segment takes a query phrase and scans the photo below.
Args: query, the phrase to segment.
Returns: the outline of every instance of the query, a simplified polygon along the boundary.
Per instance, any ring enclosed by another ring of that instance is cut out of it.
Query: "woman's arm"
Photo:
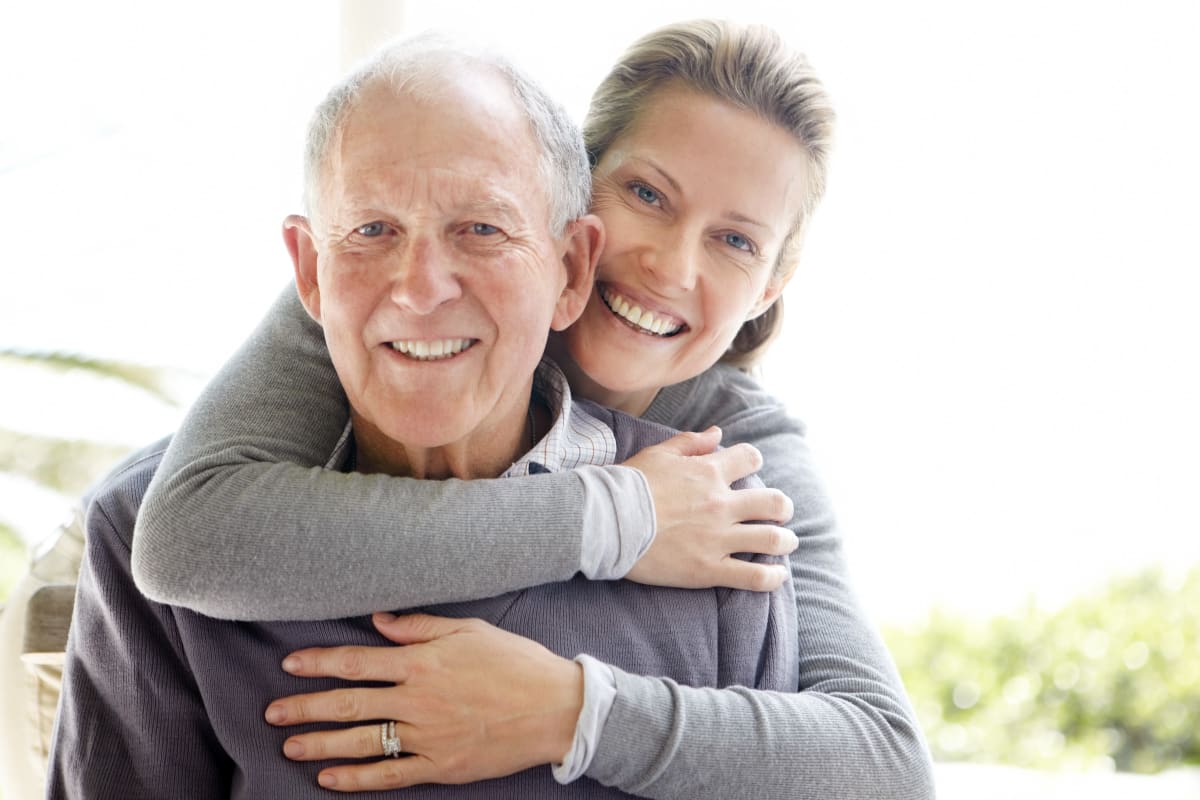
[[[348,408],[318,325],[310,319],[289,286],[242,349],[211,382],[182,423],[145,498],[134,541],[133,568],[139,588],[151,599],[227,619],[318,619],[483,597],[569,578],[580,571],[593,580],[622,578],[643,554],[654,556],[637,581],[669,585],[774,587],[784,575],[730,568],[723,556],[743,549],[785,554],[795,545],[764,525],[750,542],[740,520],[779,517],[776,500],[731,491],[727,485],[757,468],[757,454],[739,447],[692,459],[687,454],[709,452],[716,445],[717,433],[680,441],[636,469],[614,465],[497,481],[420,481],[377,475],[345,474],[323,468],[346,430]],[[662,499],[677,497],[703,461],[708,461],[705,515]]]
[[[932,766],[924,739],[890,654],[859,604],[848,579],[841,539],[826,495],[816,475],[801,424],[749,377],[720,365],[694,380],[663,390],[646,416],[691,430],[719,423],[728,442],[750,442],[762,452],[765,461],[759,477],[794,500],[796,514],[789,526],[801,542],[790,558],[797,607],[801,691],[794,694],[735,689],[713,690],[679,686],[666,680],[614,671],[617,692],[594,759],[586,774],[598,780],[647,797],[798,798],[928,798],[933,796]],[[731,743],[754,758],[730,758]]]
[[[137,523],[132,565],[139,587],[152,599],[231,619],[304,619],[340,617],[377,610],[485,597],[532,585],[569,579],[582,567],[581,533],[587,524],[600,535],[631,547],[598,570],[627,571],[652,533],[653,511],[645,481],[635,470],[617,467],[497,481],[419,481],[378,475],[346,474],[324,469],[347,426],[348,408],[320,330],[289,287],[245,345],[208,386],[178,430],[148,492]]]

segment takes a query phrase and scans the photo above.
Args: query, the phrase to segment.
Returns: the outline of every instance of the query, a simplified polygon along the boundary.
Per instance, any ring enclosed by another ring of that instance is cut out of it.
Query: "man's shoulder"
[[[129,544],[131,539],[138,509],[170,441],[169,435],[128,455],[90,488],[83,497],[87,526],[91,528],[95,520],[93,515],[102,515],[116,532]]]
[[[616,461],[620,462],[644,448],[664,441],[679,432],[665,425],[609,408],[588,400],[576,399],[574,403],[575,413],[582,412],[602,423],[612,431],[616,442]]]

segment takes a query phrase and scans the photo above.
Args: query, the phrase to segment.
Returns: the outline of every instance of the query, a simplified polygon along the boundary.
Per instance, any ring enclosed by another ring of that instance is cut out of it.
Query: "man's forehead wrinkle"
[[[477,221],[500,225],[511,233],[540,227],[537,221],[548,214],[549,197],[532,197],[543,184],[540,168],[541,151],[530,124],[513,99],[501,93],[506,102],[497,107],[488,96],[476,109],[477,85],[457,86],[449,82],[446,96],[407,91],[396,92],[383,84],[366,89],[345,115],[330,146],[323,203],[328,202],[331,224],[350,229],[375,220],[404,224],[405,215],[418,214],[441,215],[454,222]],[[464,115],[464,103],[470,104],[470,112]]]
[[[461,171],[437,167],[396,170],[387,175],[369,170],[363,175],[339,174],[337,182],[339,191],[331,209],[339,221],[363,223],[363,214],[401,217],[414,211],[425,209],[443,215],[456,217],[478,215],[488,219],[503,221],[510,225],[524,225],[531,217],[532,211],[527,208],[528,200],[524,200],[502,186],[473,174],[465,175]]]

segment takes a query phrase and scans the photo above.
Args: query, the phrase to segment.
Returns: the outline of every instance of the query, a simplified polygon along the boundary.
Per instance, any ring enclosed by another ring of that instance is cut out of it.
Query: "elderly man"
[[[587,210],[586,166],[578,133],[534,85],[500,62],[429,43],[390,48],[332,92],[310,130],[311,218],[289,217],[284,227],[302,303],[324,328],[331,356],[351,406],[351,435],[330,459],[330,468],[431,478],[479,478],[618,461],[667,433],[635,419],[572,403],[562,373],[541,358],[548,332],[571,324],[586,303],[602,233]],[[274,698],[348,685],[341,681],[301,679],[279,669],[284,656],[300,647],[385,644],[366,617],[317,622],[235,623],[152,602],[138,594],[130,574],[130,546],[136,511],[165,447],[161,442],[130,459],[96,491],[88,513],[88,552],[81,579],[50,776],[50,797],[297,798],[329,796],[317,785],[318,764],[289,762],[280,751],[291,732],[265,724],[263,711]],[[793,599],[786,594],[690,592],[615,582],[575,580],[484,600],[425,609],[439,615],[481,618],[569,658],[583,651],[633,672],[667,675],[694,686],[730,683],[794,690],[796,649]],[[545,765],[466,786],[421,786],[403,790],[403,797],[623,796],[586,778],[562,786]],[[547,676],[546,688],[578,715],[584,692],[580,665],[562,661],[564,671]],[[375,758],[397,747],[385,723]],[[557,761],[568,755],[572,732],[568,729]]]

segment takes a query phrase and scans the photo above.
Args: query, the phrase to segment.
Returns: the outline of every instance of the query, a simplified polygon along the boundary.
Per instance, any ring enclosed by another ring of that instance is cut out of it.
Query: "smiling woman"
[[[607,145],[593,134],[594,147],[605,149],[594,170],[593,211],[603,221],[607,239],[596,273],[596,299],[561,338],[575,368],[568,373],[593,399],[632,414],[644,413],[662,386],[690,378],[724,355],[739,329],[774,305],[798,263],[785,246],[805,221],[813,166],[809,150],[798,145],[795,135],[759,114],[680,84],[656,89],[627,131]],[[600,89],[600,105],[607,99],[604,93],[631,89],[613,84]]]

